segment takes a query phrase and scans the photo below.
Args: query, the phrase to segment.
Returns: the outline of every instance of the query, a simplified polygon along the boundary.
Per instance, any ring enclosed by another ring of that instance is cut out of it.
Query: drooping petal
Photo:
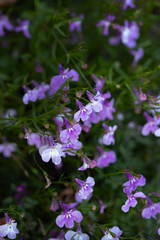
[[[80,211],[75,210],[75,212],[74,210],[71,214],[74,220],[78,223],[80,223],[82,221],[83,217]]]
[[[69,137],[68,132],[68,130],[66,129],[64,130],[62,130],[60,134],[60,138],[61,142],[66,143],[67,143]]]
[[[68,72],[68,78],[72,77],[72,81],[78,81],[79,80],[79,76],[78,72],[72,69]]]
[[[95,182],[93,178],[91,177],[89,177],[85,180],[87,181],[85,182],[90,184],[90,186],[94,186],[95,184]]]
[[[118,237],[124,232],[118,228],[120,227],[115,226],[113,227],[110,229],[108,229],[116,235],[116,237]]]
[[[56,221],[57,226],[61,228],[64,226],[65,222],[65,215],[64,214],[62,215],[57,216]]]

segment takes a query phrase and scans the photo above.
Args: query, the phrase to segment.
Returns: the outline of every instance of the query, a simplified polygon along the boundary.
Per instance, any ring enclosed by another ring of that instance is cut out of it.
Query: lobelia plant
[[[159,22],[160,10],[158,1],[149,1],[144,4],[135,0],[124,0],[80,1],[36,0],[19,2],[1,8],[0,19],[1,52],[0,65],[1,70],[0,75],[1,100],[0,115],[1,192],[0,197],[0,239],[13,239],[78,240],[101,239],[105,240],[136,239],[158,239],[160,232],[158,216],[160,212],[159,193],[159,154],[160,120],[159,79],[160,75],[159,58]],[[136,188],[143,187],[144,193]],[[123,205],[125,194],[127,199]],[[9,219],[8,214],[15,217]],[[141,204],[137,205],[139,197]],[[128,180],[124,182],[127,175]],[[150,200],[151,191],[153,195]],[[145,124],[144,115],[147,121]]]

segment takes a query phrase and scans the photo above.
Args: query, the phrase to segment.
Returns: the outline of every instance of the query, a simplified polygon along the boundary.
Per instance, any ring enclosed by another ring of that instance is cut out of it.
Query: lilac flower
[[[110,165],[110,163],[112,163],[116,162],[116,156],[114,151],[103,152],[103,150],[99,147],[97,147],[100,152],[101,156],[97,158],[97,167],[102,168],[106,167]]]
[[[99,112],[99,116],[102,121],[104,121],[106,118],[110,120],[113,120],[113,115],[111,115],[115,112],[114,103],[114,99],[110,100],[112,101],[107,101],[107,100],[103,102],[103,108],[101,112]]]
[[[52,118],[52,120],[56,123],[58,127],[58,131],[61,132],[62,130],[63,124],[64,126],[64,121],[63,120],[64,114],[58,114],[57,116]]]
[[[17,115],[17,111],[14,109],[9,109],[5,112],[4,117],[4,118],[15,117]]]
[[[108,35],[109,31],[109,27],[111,24],[111,22],[115,20],[115,16],[109,15],[106,17],[106,20],[100,20],[96,26],[99,27],[104,26],[103,35],[106,35],[104,36]]]
[[[109,229],[109,230],[105,232],[103,231],[105,235],[101,240],[119,240],[119,238],[118,238],[123,232],[116,226],[113,227]]]
[[[51,158],[53,163],[56,165],[59,165],[61,162],[61,157],[64,157],[65,155],[65,154],[62,149],[62,145],[58,143],[55,144],[51,146],[46,145],[40,148],[39,150],[40,156],[41,154],[42,159],[44,162],[48,162],[50,159]]]
[[[60,75],[55,75],[57,76],[52,77],[50,85],[51,88],[48,94],[50,96],[57,92],[58,90],[61,86],[67,79],[72,78],[71,81],[78,81],[79,79],[79,75],[76,70],[71,69],[69,72],[69,68],[65,69],[63,68],[61,64],[59,64],[59,67]]]
[[[117,126],[117,125],[112,126],[114,127],[108,126],[104,123],[103,122],[103,126],[106,130],[106,132],[102,139],[103,144],[108,145],[109,145],[113,144],[113,146],[115,142],[114,135],[115,130],[116,132]]]
[[[123,191],[126,193],[130,193],[135,190],[136,190],[137,186],[144,186],[146,184],[146,180],[143,175],[139,175],[138,177],[133,176],[130,172],[126,171],[126,174],[129,180],[130,181],[128,181],[123,184],[124,188]]]
[[[122,30],[120,31],[122,31],[121,35],[121,39],[123,44],[130,48],[134,48],[136,45],[136,41],[139,37],[139,28],[137,24],[133,20],[130,24],[126,19],[125,24]]]
[[[36,100],[40,100],[44,98],[45,98],[45,92],[49,90],[49,85],[44,83],[44,82],[39,85],[39,84],[34,81],[32,81],[32,82],[35,87],[35,88],[31,90],[29,89],[25,86],[24,87],[24,88],[26,92],[24,96],[23,95],[23,100],[24,104],[28,104],[29,101],[35,102]]]
[[[159,123],[159,121],[156,116],[153,118],[146,112],[144,112],[144,115],[147,121],[147,123],[143,126],[142,131],[142,135],[145,136],[149,135],[150,131],[151,133],[152,131],[153,135],[158,128],[157,126]]]
[[[82,21],[84,17],[84,16],[82,13],[79,17],[81,18],[79,20],[71,21],[69,24],[69,31],[72,32],[76,30],[78,32],[82,32]]]
[[[117,36],[111,37],[109,39],[109,44],[112,45],[119,45],[121,40],[121,36],[119,33]]]
[[[28,30],[30,23],[30,21],[28,20],[23,20],[19,19],[17,20],[19,24],[19,26],[15,27],[15,31],[18,32],[22,31],[23,32],[25,37],[27,38],[31,38],[31,35]]]
[[[16,144],[14,143],[8,143],[4,141],[1,145],[0,143],[0,153],[3,153],[3,156],[7,158],[11,157],[12,152],[15,152],[16,146]]]
[[[94,79],[95,85],[96,83],[95,90],[97,91],[101,91],[103,89],[105,82],[105,81],[101,76],[100,80],[95,74],[92,74],[92,76]]]
[[[91,120],[90,118],[88,119],[85,121],[84,120],[83,129],[85,132],[89,132],[90,128],[92,127]]]
[[[57,212],[55,211],[59,210],[60,207],[58,201],[55,199],[53,199],[50,207],[50,211]]]
[[[37,98],[40,100],[45,98],[45,92],[49,90],[50,86],[47,84],[43,82],[39,85],[38,83],[33,80],[32,79],[33,86],[34,84],[36,91],[37,89]]]
[[[14,198],[19,202],[17,202],[19,206],[23,206],[23,203],[19,201],[22,197],[24,192],[25,192],[26,188],[26,185],[24,184],[20,184],[22,185],[18,185],[16,188],[16,195],[15,193]]]
[[[39,60],[36,60],[36,66],[35,71],[38,73],[42,73],[43,71],[43,67],[40,65]]]
[[[68,228],[73,228],[74,226],[74,221],[77,221],[75,222],[80,223],[82,221],[83,217],[80,211],[74,210],[68,210],[66,204],[63,204],[64,210],[65,211],[60,214],[62,215],[57,216],[56,221],[57,226],[61,228],[65,225],[67,229]]]
[[[92,123],[97,124],[100,120],[99,114],[97,114],[93,111],[90,115],[88,120],[83,123],[86,123],[88,121]]]
[[[28,145],[32,145],[31,146],[35,145],[38,150],[42,145],[41,139],[39,135],[36,133],[31,133],[30,136],[27,141]]]
[[[77,99],[76,102],[80,110],[74,114],[74,119],[78,122],[79,122],[81,118],[82,121],[86,121],[89,117],[92,112],[92,108],[91,105],[88,104],[84,107],[81,102]]]
[[[4,36],[5,34],[4,29],[9,30],[9,31],[13,30],[13,26],[10,22],[7,16],[4,16],[0,11],[0,36]]]
[[[124,0],[123,6],[123,10],[126,10],[128,8],[126,7],[135,8],[135,5],[133,4],[133,0]]]
[[[82,143],[80,141],[76,140],[74,142],[68,141],[67,143],[63,144],[63,147],[65,151],[67,151],[71,150],[72,152],[72,149],[80,149],[82,147]]]
[[[78,192],[76,192],[75,195],[75,199],[77,203],[78,204],[82,202],[84,200],[82,199],[81,199]],[[85,202],[87,199],[89,201],[92,197],[93,194],[91,192],[86,199],[85,198]]]
[[[76,154],[76,150],[81,148],[82,147],[82,143],[80,141],[76,140],[74,142],[68,141],[67,143],[63,144],[63,150],[67,152],[64,153],[72,156],[75,156]]]
[[[97,92],[96,96],[95,96],[88,91],[87,92],[88,98],[89,98],[91,102],[87,105],[91,105],[91,106],[93,110],[93,111],[98,112],[100,112],[101,111],[103,107],[102,104],[102,100],[103,100],[99,91]]]
[[[82,157],[83,163],[83,165],[79,168],[77,169],[83,171],[89,168],[93,169],[96,165],[96,161],[92,160],[91,160],[86,156],[84,157]]]
[[[14,219],[13,221],[11,218],[10,219],[7,213],[5,213],[6,223],[7,224],[1,225],[0,226],[0,237],[4,237],[6,236],[11,239],[15,239],[16,238],[16,234],[20,233],[19,232],[17,228],[17,222],[16,224]]]
[[[80,125],[79,124],[71,125],[67,119],[65,118],[64,117],[65,126],[66,124],[66,129],[61,131],[60,134],[60,138],[61,142],[66,143],[68,142],[69,139],[72,143],[73,142],[78,139],[78,138],[80,134],[82,129]]]
[[[98,201],[100,205],[100,214],[103,214],[105,209],[107,208],[107,205],[104,203],[102,201],[99,197],[98,200]]]
[[[82,231],[79,223],[76,233],[75,231],[71,231],[71,230],[66,233],[65,235],[65,239],[68,240],[73,240],[71,239],[76,240],[89,240],[89,236],[86,234],[82,233]]]
[[[142,213],[142,217],[148,219],[152,217],[155,219],[156,219],[156,216],[159,212],[160,214],[160,201],[159,203],[155,203],[155,205],[147,196],[148,206],[148,207],[143,209]]]
[[[132,66],[136,66],[138,62],[142,57],[143,59],[144,53],[144,52],[143,48],[139,48],[136,52],[136,50],[131,50],[130,53],[134,56],[134,60],[133,61]]]
[[[127,192],[127,196],[128,198],[124,205],[123,205],[121,209],[122,209],[123,212],[128,212],[130,207],[135,207],[137,205],[137,201],[136,198],[146,198],[146,195],[144,193],[140,192],[137,192],[133,194],[128,194]]]
[[[158,230],[158,235],[160,235],[160,227]]]
[[[47,240],[64,240],[64,235],[63,230],[61,230],[59,236],[56,238],[50,238]]]
[[[91,177],[89,177],[85,180],[87,181],[83,181],[77,178],[75,178],[75,181],[79,184],[80,188],[78,192],[79,195],[81,199],[87,199],[88,195],[93,192],[93,189],[92,188],[95,184],[95,182],[93,178]]]
[[[23,97],[23,102],[24,104],[28,104],[29,101],[35,102],[38,98],[38,93],[36,89],[30,90],[24,86],[25,90],[27,91]]]

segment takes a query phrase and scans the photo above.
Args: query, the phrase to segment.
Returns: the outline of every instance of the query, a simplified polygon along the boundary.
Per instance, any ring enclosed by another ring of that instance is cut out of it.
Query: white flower
[[[16,234],[20,233],[19,232],[17,228],[17,223],[15,223],[15,221],[9,218],[7,214],[6,215],[6,221],[7,223],[3,225],[0,225],[0,237],[4,237],[6,236],[11,239],[15,239],[16,238]]]
[[[41,156],[43,161],[46,162],[48,162],[50,159],[51,158],[53,163],[56,165],[59,165],[61,162],[61,157],[64,156],[65,156],[65,154],[62,150],[62,145],[58,143],[56,144],[52,147],[51,147],[47,145],[44,146],[39,149],[39,152]]]

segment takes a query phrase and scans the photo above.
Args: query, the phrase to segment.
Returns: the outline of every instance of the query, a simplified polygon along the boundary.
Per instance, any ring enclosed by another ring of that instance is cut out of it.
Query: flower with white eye
[[[5,214],[6,220],[6,224],[0,226],[0,237],[4,237],[6,236],[11,239],[15,239],[16,238],[16,234],[20,233],[19,232],[17,228],[17,222],[16,224],[15,220],[10,219],[7,213]]]
[[[60,164],[62,160],[62,159],[60,158],[65,156],[65,154],[62,149],[62,145],[58,143],[52,146],[50,146],[46,145],[40,148],[39,150],[40,156],[41,154],[42,159],[44,162],[48,162],[51,158],[52,160],[52,161],[55,165],[59,165]]]

